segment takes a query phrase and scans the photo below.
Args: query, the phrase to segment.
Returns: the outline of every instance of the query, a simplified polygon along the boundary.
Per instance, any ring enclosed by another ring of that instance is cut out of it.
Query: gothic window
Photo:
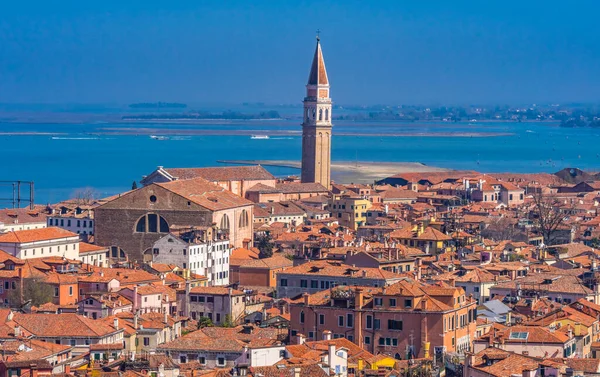
[[[323,119],[323,109],[319,109],[319,121],[322,121]]]
[[[225,213],[221,219],[220,226],[221,231],[222,230],[226,230],[230,229],[230,222],[229,218]]]
[[[164,218],[156,214],[148,214],[141,217],[138,221],[136,225],[136,232],[141,233],[169,233],[169,228],[168,224]]]
[[[316,115],[316,110],[314,107],[312,110],[312,119],[315,119]]]
[[[244,228],[248,226],[249,224],[249,217],[248,213],[245,209],[243,210],[242,211],[240,215],[239,223],[239,227],[241,228]]]
[[[329,119],[329,111],[327,108],[325,111],[325,120],[328,121]]]

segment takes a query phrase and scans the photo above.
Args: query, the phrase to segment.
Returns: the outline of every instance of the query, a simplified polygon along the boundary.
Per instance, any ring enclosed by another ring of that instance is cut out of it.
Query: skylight
[[[517,339],[526,340],[528,337],[529,332],[512,332],[509,337],[509,339]]]

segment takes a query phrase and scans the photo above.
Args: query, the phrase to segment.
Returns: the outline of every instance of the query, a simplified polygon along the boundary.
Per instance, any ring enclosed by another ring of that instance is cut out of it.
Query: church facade
[[[307,93],[304,99],[304,110],[302,128],[303,132],[302,143],[302,159],[301,182],[306,183],[319,183],[329,190],[331,186],[331,177],[330,173],[331,157],[332,103],[329,93],[330,88],[319,37],[317,37],[317,44],[306,89]]]

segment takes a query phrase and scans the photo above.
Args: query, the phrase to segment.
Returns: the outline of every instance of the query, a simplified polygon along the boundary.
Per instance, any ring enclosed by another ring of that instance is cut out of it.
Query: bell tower
[[[317,182],[330,189],[331,180],[330,175],[331,136],[332,126],[331,120],[332,114],[332,103],[329,94],[330,88],[319,37],[317,35],[317,42],[306,90],[306,96],[304,100],[304,110],[302,128],[302,161],[301,182]]]

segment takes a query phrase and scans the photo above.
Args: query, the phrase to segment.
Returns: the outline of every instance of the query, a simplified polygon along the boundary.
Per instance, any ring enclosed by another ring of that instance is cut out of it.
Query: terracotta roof
[[[251,333],[244,330],[245,326],[238,326],[233,328],[213,327],[207,327],[158,346],[158,350],[204,351],[241,352],[245,346],[251,347],[270,346],[276,343],[277,335],[277,330],[269,328],[259,328],[250,324],[247,328],[252,329]]]
[[[156,183],[156,184],[201,206],[213,211],[244,206],[251,206],[253,203],[225,189],[202,178],[196,178],[187,180],[180,180],[164,183]]]
[[[486,373],[491,376],[503,377],[515,375],[522,375],[525,370],[533,370],[537,369],[540,362],[533,358],[502,350],[497,348],[489,347],[475,355],[475,358],[473,368]],[[491,359],[496,361],[493,364],[489,365],[486,361]]]
[[[195,168],[164,168],[165,171],[177,179],[182,180],[192,179],[200,177],[212,182],[242,180],[273,180],[276,178],[263,167],[259,165],[252,166],[229,166],[217,167]]]
[[[56,227],[50,227],[46,228],[34,229],[8,232],[0,235],[0,243],[23,243],[55,239],[73,237],[78,237],[78,235],[72,232]]]
[[[84,242],[79,242],[79,253],[90,253],[97,252],[106,251],[109,249],[108,248],[91,244]]]
[[[373,279],[382,279],[386,280],[391,279],[398,279],[403,277],[401,275],[377,268],[357,268],[349,265],[324,261],[313,261],[289,268],[278,274],[303,275],[309,276],[311,275],[360,278]]]
[[[238,290],[225,287],[215,286],[206,287],[202,286],[198,286],[190,289],[190,293],[196,294],[217,295],[229,295],[230,291],[233,296],[239,296],[244,295],[244,292]]]
[[[292,182],[294,183],[277,183],[276,186],[277,189],[284,193],[316,193],[314,192],[321,193],[327,193],[328,189],[323,186],[322,184],[318,183],[298,183]]]
[[[277,254],[271,257],[259,259],[251,259],[245,260],[240,264],[240,268],[261,269],[269,269],[289,267],[293,266],[293,262],[287,258],[281,255]]]
[[[256,259],[259,257],[259,253],[256,252],[248,249],[242,248],[235,248],[237,249],[233,249],[230,259]]]
[[[593,293],[593,291],[585,286],[577,276],[569,275],[563,273],[559,274],[545,273],[534,273],[518,279],[504,282],[502,282],[490,288],[492,290],[503,289],[516,289],[518,284],[521,289],[526,289],[543,290],[548,292],[573,293],[583,295],[588,295]]]
[[[110,326],[103,321],[90,319],[79,315],[70,313],[56,314],[26,314],[14,313],[13,321],[21,326],[28,332],[40,338],[47,337],[102,337],[113,333],[117,331],[114,327]]]
[[[38,209],[20,208],[15,208],[11,209],[4,209],[0,210],[0,222],[8,225],[13,224],[43,223],[47,222],[46,221],[47,214]]]

